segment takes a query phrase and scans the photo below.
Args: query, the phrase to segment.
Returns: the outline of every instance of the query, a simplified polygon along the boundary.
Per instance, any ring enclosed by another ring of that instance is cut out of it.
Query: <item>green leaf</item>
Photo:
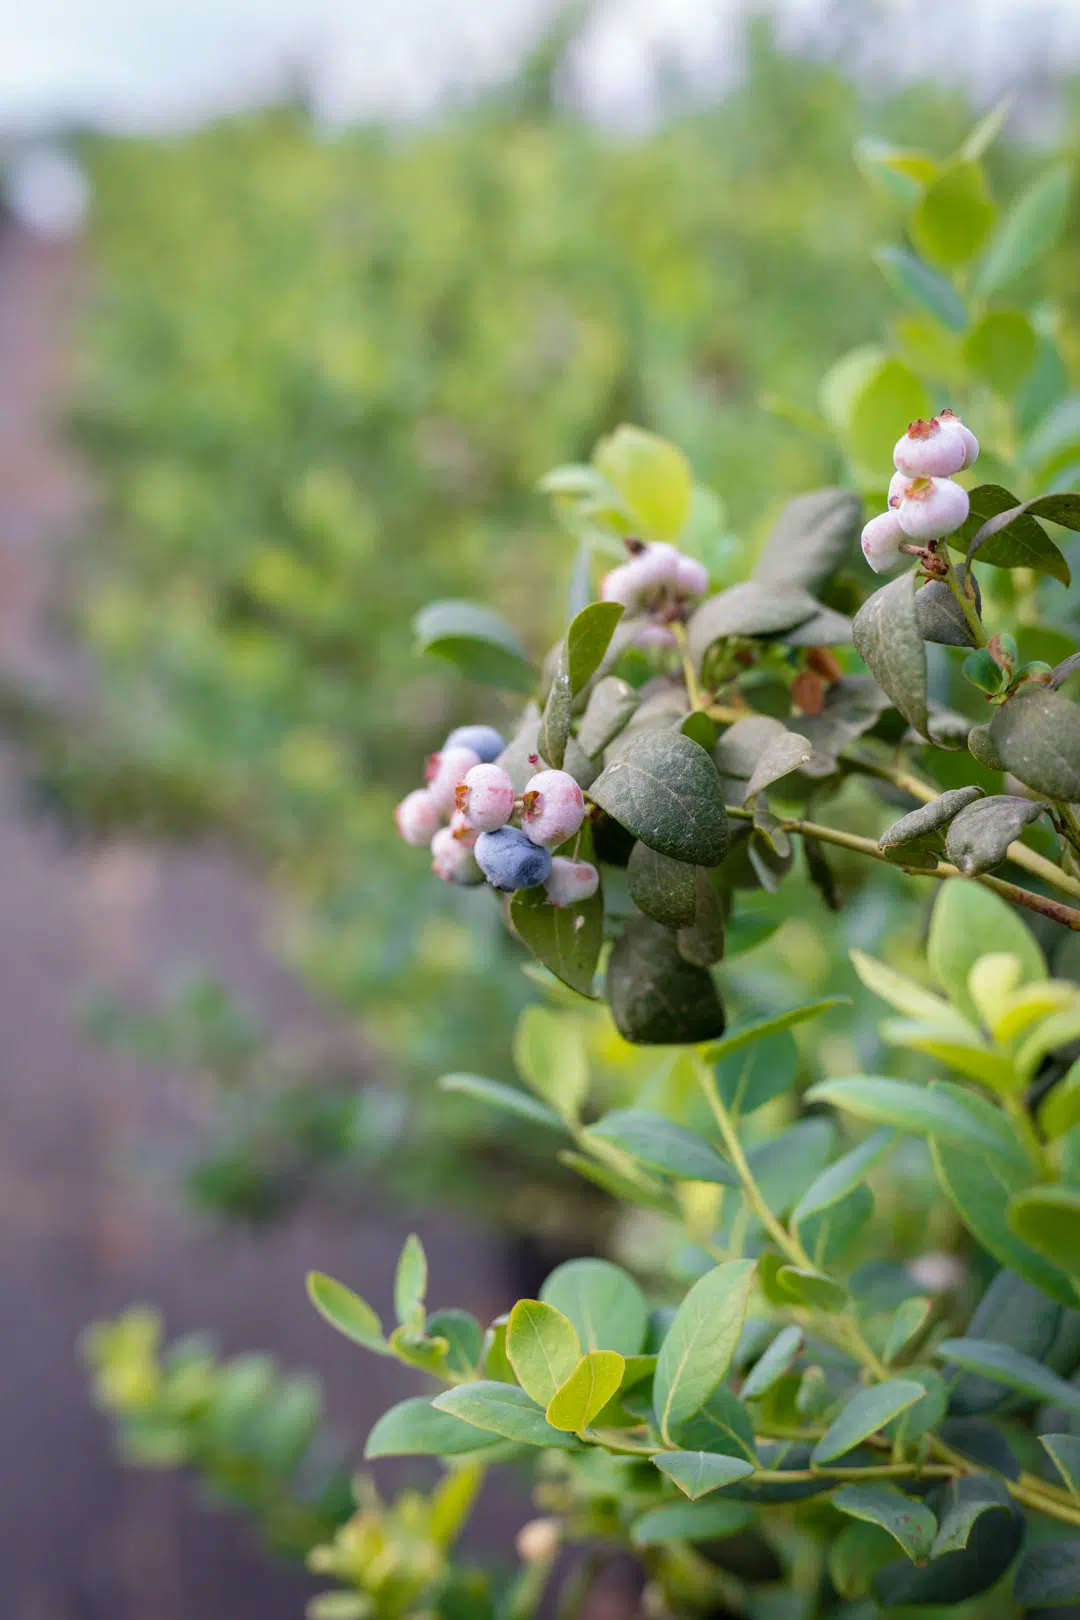
[[[418,1455],[453,1456],[465,1455],[498,1444],[498,1436],[485,1432],[453,1415],[436,1409],[428,1397],[411,1397],[396,1404],[380,1417],[368,1436],[364,1451],[365,1458],[371,1460],[384,1457]]]
[[[1080,496],[1067,493],[1040,496],[1026,502],[1018,502],[999,486],[989,485],[973,491],[968,519],[949,542],[957,550],[967,541],[966,561],[968,568],[976,560],[1002,567],[1026,567],[1052,576],[1067,586],[1072,580],[1066,559],[1036,519],[1043,516],[1074,530],[1080,521]],[[980,523],[977,518],[988,509],[993,509]],[[1003,504],[1005,496],[1011,504]]]
[[[709,1040],[722,1034],[725,1024],[724,1009],[708,969],[687,962],[680,953],[674,933],[645,917],[634,917],[616,943],[609,958],[605,989],[610,1011],[619,1033],[629,1042],[646,1045],[687,1045]]]
[[[923,1385],[912,1380],[890,1380],[858,1391],[830,1425],[811,1453],[811,1465],[821,1467],[846,1454],[925,1396]]]
[[[565,638],[566,657],[565,662],[572,696],[577,696],[598,669],[607,651],[616,627],[624,611],[622,605],[612,602],[593,602],[576,615],[570,625]]]
[[[1008,904],[990,890],[959,878],[950,878],[941,885],[933,907],[927,947],[930,971],[962,1013],[978,1025],[980,1014],[968,991],[968,978],[975,963],[988,949],[1017,956],[1021,963],[1021,984],[1045,979],[1047,972],[1045,960],[1032,934]]]
[[[609,1262],[597,1259],[582,1259],[566,1262],[549,1275],[541,1290],[541,1300],[553,1306],[571,1321],[585,1350],[604,1349],[617,1351],[625,1357],[638,1355],[644,1346],[648,1323],[648,1307],[640,1287],[624,1270]]]
[[[960,812],[950,824],[946,838],[946,857],[967,877],[995,869],[1007,858],[1009,845],[1020,836],[1024,828],[1040,818],[1047,808],[1041,803],[1010,795],[992,795],[971,804]]]
[[[686,1501],[669,1503],[650,1509],[634,1521],[630,1528],[630,1542],[637,1547],[661,1546],[672,1541],[696,1542],[718,1540],[735,1535],[750,1523],[755,1511],[750,1505],[721,1499]]]
[[[440,1077],[436,1084],[440,1090],[469,1096],[475,1100],[512,1114],[533,1124],[541,1124],[551,1129],[565,1131],[565,1125],[555,1112],[529,1094],[517,1088],[484,1077],[462,1073],[453,1073]]]
[[[640,700],[639,693],[625,681],[613,675],[605,675],[596,685],[591,693],[578,730],[577,740],[586,756],[593,759],[600,754],[623,729],[637,708]]]
[[[982,157],[998,138],[1015,103],[1015,94],[1008,92],[981,118],[977,121],[960,147],[958,156],[974,161]]]
[[[826,585],[841,564],[854,553],[863,519],[862,502],[855,491],[840,486],[815,490],[799,496],[787,503],[765,541],[752,572],[753,582],[788,590],[795,586],[812,593]]]
[[[1058,1184],[1035,1187],[1014,1195],[1008,1206],[1007,1219],[1011,1230],[1023,1241],[1077,1281],[1077,1304],[1080,1304],[1080,1191]]]
[[[1069,802],[1080,800],[1080,706],[1059,692],[1035,685],[1025,685],[996,710],[990,724],[990,738],[1006,768],[1028,786],[1048,797]]]
[[[822,606],[802,588],[765,583],[755,579],[732,586],[706,599],[692,614],[687,625],[688,649],[695,666],[700,669],[710,649],[719,641],[735,637],[740,639],[775,638],[782,641],[786,634],[819,615]]]
[[[809,1101],[826,1101],[863,1119],[917,1135],[927,1135],[970,1151],[981,1151],[1016,1164],[1025,1163],[1022,1150],[1015,1143],[1009,1125],[995,1108],[985,1112],[975,1106],[977,1100],[961,1088],[942,1081],[929,1086],[885,1077],[856,1077],[818,1082],[806,1094]]]
[[[916,575],[910,570],[875,592],[861,607],[853,622],[853,639],[857,650],[880,685],[911,725],[924,737],[928,736],[928,695],[926,657],[915,601]]]
[[[890,245],[881,245],[872,250],[872,256],[893,292],[911,308],[928,314],[941,325],[953,332],[962,332],[968,324],[968,313],[964,301],[949,280],[906,249]]]
[[[541,1406],[546,1407],[577,1365],[582,1354],[577,1334],[571,1322],[551,1305],[535,1300],[519,1300],[511,1311],[507,1327],[506,1344],[507,1355],[519,1382],[528,1395]]]
[[[1040,1442],[1051,1458],[1071,1494],[1080,1499],[1080,1436],[1060,1433],[1039,1436]]]
[[[828,1571],[830,1579],[840,1597],[848,1599],[864,1598],[868,1595],[872,1576],[885,1565],[895,1562],[897,1558],[896,1543],[891,1535],[871,1523],[851,1520],[831,1538],[828,1549]]]
[[[654,1383],[654,1407],[663,1437],[670,1444],[673,1429],[697,1412],[726,1375],[742,1330],[754,1269],[752,1261],[734,1261],[717,1266],[694,1284],[682,1301],[661,1348]]]
[[[696,868],[650,848],[647,844],[637,841],[633,846],[627,868],[627,881],[630,897],[642,913],[668,928],[676,929],[693,923],[696,912]]]
[[[343,1284],[319,1272],[310,1272],[307,1277],[307,1291],[312,1304],[333,1327],[355,1342],[379,1354],[390,1354],[379,1317],[365,1301]]]
[[[989,195],[982,169],[977,163],[962,159],[953,163],[930,184],[917,204],[910,220],[910,230],[913,242],[923,257],[933,265],[948,269],[963,265],[979,251],[993,226],[996,211]]]
[[[938,644],[963,647],[974,647],[975,639],[960,604],[944,581],[935,579],[919,587],[916,592],[915,603],[920,631],[924,640]],[[970,575],[971,586],[967,588],[968,571],[963,564],[957,564],[955,570],[956,579],[964,589],[973,589],[976,613],[981,617],[982,607],[981,591],[973,571]]]
[[[480,1363],[480,1367],[486,1379],[511,1384],[515,1383],[515,1375],[506,1352],[506,1342],[508,1323],[508,1312],[495,1318],[484,1334]]]
[[[601,889],[584,901],[565,907],[552,906],[542,885],[514,892],[510,904],[510,920],[519,937],[532,954],[562,982],[582,996],[593,997],[596,970],[603,941],[604,907]],[[581,859],[591,859],[591,839],[582,844]]]
[[[515,1031],[513,1053],[515,1065],[526,1084],[564,1119],[575,1121],[589,1092],[589,1072],[583,1031],[578,1020],[564,1012],[533,1004],[521,1011]]]
[[[553,1395],[547,1408],[547,1420],[557,1429],[565,1431],[580,1431],[592,1422],[619,1390],[625,1369],[625,1359],[618,1352],[595,1350],[585,1354]]]
[[[1048,1140],[1055,1141],[1080,1124],[1080,1057],[1063,1077],[1055,1084],[1038,1108],[1037,1116],[1041,1130]]]
[[[750,1149],[747,1158],[760,1191],[773,1213],[780,1216],[789,1211],[816,1177],[825,1167],[834,1150],[835,1128],[830,1118],[819,1116],[800,1119]]]
[[[741,1392],[743,1400],[756,1399],[767,1393],[788,1370],[801,1351],[803,1342],[802,1330],[794,1325],[782,1330],[743,1380]]]
[[[882,487],[881,468],[890,466],[897,435],[897,425],[932,415],[932,403],[920,378],[905,362],[893,356],[878,356],[855,389],[849,392],[841,430],[846,439],[858,478],[864,487]]]
[[[878,848],[884,851],[896,850],[899,858],[909,846],[921,844],[945,827],[966,807],[982,797],[983,791],[980,787],[971,786],[942,793],[930,802],[907,814],[887,829],[878,840]],[[871,959],[859,952],[859,961],[870,963]],[[900,1010],[911,1011],[908,1006]]]
[[[798,1051],[794,1038],[788,1029],[756,1040],[752,1045],[738,1047],[714,1065],[717,1091],[727,1110],[735,1116],[751,1114],[779,1095],[794,1087],[798,1066]]]
[[[446,1369],[459,1376],[474,1376],[483,1351],[483,1333],[479,1323],[470,1312],[456,1308],[444,1308],[429,1315],[425,1325],[425,1334],[430,1339],[443,1339],[448,1347],[445,1359]]]
[[[662,438],[634,426],[623,424],[597,445],[593,458],[595,465],[610,481],[640,521],[640,527],[649,539],[672,541],[679,536],[689,519],[693,492],[693,478],[689,462],[680,450]]]
[[[977,1241],[1000,1263],[1014,1271],[1059,1302],[1075,1307],[1077,1295],[1066,1276],[1018,1238],[1007,1225],[1006,1210],[1010,1196],[1030,1186],[1032,1169],[996,1155],[990,1155],[977,1148],[962,1149],[950,1146],[939,1139],[931,1139],[930,1150],[939,1184]],[[973,1095],[968,1102],[984,1114],[991,1127],[1000,1111],[992,1104]]]
[[[527,694],[532,691],[537,677],[517,636],[492,609],[482,604],[459,600],[445,600],[429,604],[417,615],[413,623],[416,651],[429,653],[452,662],[469,678],[482,684]]]
[[[389,1341],[392,1352],[396,1358],[406,1365],[437,1376],[444,1375],[450,1346],[448,1341],[441,1337],[431,1337],[426,1333],[421,1313],[421,1319],[405,1325],[399,1325],[392,1333]]]
[[[812,749],[806,738],[795,732],[786,731],[768,743],[758,758],[748,782],[746,793],[747,800],[795,771],[811,757]]]
[[[399,1324],[407,1328],[415,1328],[417,1324],[422,1326],[427,1285],[427,1262],[423,1246],[417,1234],[409,1234],[402,1248],[395,1275],[394,1298],[396,1318]]]
[[[481,1380],[459,1385],[438,1395],[432,1402],[433,1407],[481,1430],[521,1444],[568,1449],[576,1449],[577,1442],[574,1438],[552,1427],[547,1421],[541,1408],[521,1389],[504,1383]]]
[[[846,1288],[823,1272],[788,1265],[779,1267],[775,1278],[783,1293],[807,1308],[833,1314],[848,1309],[850,1303]]]
[[[1011,1507],[1007,1500],[976,1515],[966,1546],[939,1556],[933,1555],[930,1563],[920,1568],[900,1560],[873,1576],[872,1591],[878,1603],[886,1607],[913,1605],[924,1607],[956,1604],[981,1594],[997,1584],[1013,1560],[1024,1535],[1024,1516]]]
[[[986,313],[967,336],[963,345],[964,357],[972,371],[988,383],[1004,398],[1009,401],[1033,369],[1037,352],[1037,337],[1032,325],[1022,311],[1015,309],[996,309]]]
[[[901,1547],[912,1562],[920,1564],[928,1561],[937,1529],[937,1523],[933,1514],[923,1503],[905,1495],[895,1487],[887,1484],[856,1484],[845,1485],[834,1494],[832,1502],[838,1510],[857,1520],[873,1524],[888,1532]]]
[[[1061,1306],[1007,1268],[1002,1268],[993,1278],[971,1317],[967,1331],[967,1337],[1005,1344],[1040,1361],[1044,1361],[1061,1328],[1062,1314]],[[970,1414],[990,1411],[1001,1406],[1011,1398],[999,1385],[987,1379],[966,1375],[953,1381],[950,1396],[950,1410],[955,1414]]]
[[[1044,256],[1058,238],[1066,219],[1072,180],[1072,165],[1066,162],[1056,164],[1037,177],[1014,202],[999,223],[990,242],[975,280],[975,291],[979,297],[990,297]]]
[[[548,765],[556,769],[562,769],[570,730],[572,707],[572,700],[569,676],[562,669],[554,675],[540,719],[538,738],[539,752]]]
[[[694,1133],[656,1114],[635,1109],[614,1110],[589,1127],[589,1134],[613,1143],[643,1165],[679,1180],[706,1182],[734,1187],[739,1187],[738,1177],[725,1159]]]
[[[902,1302],[898,1307],[889,1328],[881,1358],[887,1364],[895,1360],[923,1329],[933,1311],[933,1300],[922,1296],[916,1296]]]
[[[835,1205],[862,1182],[867,1174],[897,1145],[898,1138],[892,1130],[883,1129],[875,1132],[855,1148],[827,1168],[812,1184],[796,1205],[792,1215],[792,1225],[797,1227],[815,1213]]]
[[[718,1065],[736,1053],[768,1037],[840,1007],[852,1005],[850,998],[842,996],[821,999],[797,1005],[752,1021],[734,1024],[721,1041],[712,1043],[704,1055],[706,1062]]]
[[[1080,1537],[1038,1544],[1026,1550],[1018,1567],[1013,1589],[1015,1603],[1037,1608],[1070,1603],[1080,1600]]]
[[[948,1482],[940,1509],[938,1529],[931,1556],[937,1558],[968,1548],[975,1525],[984,1513],[1009,1508],[1010,1499],[1004,1485],[996,1477],[986,1474],[963,1475]]]
[[[1048,1402],[1073,1415],[1080,1415],[1080,1388],[1065,1381],[1043,1364],[1007,1345],[988,1340],[962,1338],[944,1340],[936,1346],[935,1353],[940,1359],[1002,1384],[1038,1402]]]
[[[755,1471],[754,1465],[740,1458],[702,1451],[668,1451],[656,1455],[651,1459],[659,1471],[674,1482],[692,1502],[711,1492],[752,1475]]]
[[[680,1450],[698,1450],[739,1457],[757,1465],[753,1423],[743,1401],[729,1389],[721,1385],[714,1390],[700,1410],[673,1429],[673,1438]]]
[[[716,768],[707,752],[680,732],[654,731],[632,738],[619,758],[610,764],[591,787],[591,798],[636,838],[671,858],[706,867],[717,865],[726,853],[728,838],[727,819]]]

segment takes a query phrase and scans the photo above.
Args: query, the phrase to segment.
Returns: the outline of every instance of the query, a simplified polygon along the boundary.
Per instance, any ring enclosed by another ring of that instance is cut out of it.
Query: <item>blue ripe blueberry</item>
[[[453,748],[469,748],[478,756],[478,761],[485,764],[494,762],[504,750],[506,745],[503,738],[497,730],[490,726],[477,724],[459,727],[450,733],[443,746],[444,751]]]
[[[552,858],[548,850],[533,843],[517,828],[505,826],[496,830],[481,833],[475,845],[475,859],[491,885],[498,890],[510,892],[544,883],[552,871]]]

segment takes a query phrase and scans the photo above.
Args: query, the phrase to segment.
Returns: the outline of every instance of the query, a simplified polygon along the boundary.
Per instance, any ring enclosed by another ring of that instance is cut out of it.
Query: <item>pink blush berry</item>
[[[905,558],[900,549],[906,538],[896,511],[891,509],[869,521],[862,530],[861,544],[864,556],[875,573],[887,572],[899,565]]]
[[[907,483],[911,481],[908,474],[897,471],[891,478],[888,489],[888,505],[893,508],[898,507]]]
[[[449,830],[455,839],[466,849],[474,850],[479,833],[468,824],[460,811],[455,811],[448,825]]]
[[[683,555],[678,560],[675,575],[675,586],[679,595],[685,597],[697,597],[705,594],[708,588],[709,580],[708,573],[705,567],[699,560]]]
[[[673,545],[665,542],[653,542],[629,564],[644,591],[652,591],[675,586],[682,555]]]
[[[456,788],[472,768],[480,763],[479,756],[470,748],[454,746],[429,757],[426,772],[428,790],[434,798],[443,819],[448,819],[455,808]]]
[[[431,842],[432,870],[442,881],[463,885],[474,885],[483,881],[483,875],[470,848],[463,842],[457,839],[450,826],[438,829]]]
[[[897,443],[894,450],[894,462],[898,470],[912,477],[947,477],[961,470],[964,465],[967,450],[963,438],[955,428],[943,425],[936,417],[926,421],[921,419],[911,424],[906,433]]]
[[[965,445],[965,457],[960,470],[968,470],[978,458],[980,447],[975,434],[965,425],[957,414],[947,408],[939,413],[938,418],[944,428],[951,428],[959,433]]]
[[[552,869],[545,885],[549,901],[557,907],[562,908],[588,899],[596,892],[599,880],[597,869],[589,862],[571,860],[557,856],[552,859]]]
[[[395,808],[395,820],[399,834],[409,844],[415,846],[428,845],[443,821],[436,802],[429,789],[419,789],[410,793]]]
[[[906,488],[897,513],[901,528],[911,540],[922,543],[940,539],[952,533],[966,521],[970,508],[968,493],[949,478],[916,478]]]
[[[627,563],[618,566],[608,572],[601,581],[600,594],[602,600],[616,602],[627,608],[633,607],[636,603],[639,592],[639,586],[631,569],[631,565]]]
[[[585,806],[581,789],[573,777],[561,770],[547,770],[534,775],[525,786],[521,816],[522,828],[531,842],[547,847],[557,847],[577,832],[584,818]]]
[[[498,765],[482,763],[471,768],[456,789],[455,804],[465,824],[477,832],[494,830],[506,824],[513,813],[515,794],[513,784],[507,772]]]

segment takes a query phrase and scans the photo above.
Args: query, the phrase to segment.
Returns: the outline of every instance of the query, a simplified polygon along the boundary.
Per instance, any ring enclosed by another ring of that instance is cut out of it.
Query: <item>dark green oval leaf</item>
[[[948,828],[945,850],[948,859],[967,877],[994,869],[1006,859],[1009,845],[1018,838],[1025,827],[1038,819],[1048,807],[1038,802],[1012,795],[993,795],[969,804],[955,816]]]
[[[674,933],[646,917],[633,917],[610,954],[606,978],[606,996],[615,1025],[626,1040],[643,1045],[686,1045],[713,1039],[724,1032],[725,1018],[723,1007],[708,969],[687,962],[680,953]]]
[[[916,575],[910,570],[873,594],[863,605],[855,617],[852,634],[856,648],[878,682],[910,724],[924,737],[928,736],[928,693],[925,649],[915,602]]]
[[[627,881],[631,899],[644,914],[668,928],[677,929],[693,923],[696,912],[696,868],[650,848],[648,844],[639,841],[634,843],[627,869]]]
[[[1058,692],[1034,685],[1025,685],[997,709],[990,723],[990,738],[1006,769],[1037,792],[1068,802],[1080,800],[1080,706]]]
[[[740,1458],[705,1452],[668,1451],[656,1455],[651,1459],[659,1471],[674,1482],[683,1493],[692,1501],[754,1473],[754,1465]]]
[[[855,551],[863,518],[863,503],[855,491],[838,486],[811,491],[788,502],[766,540],[752,571],[753,582],[789,589],[794,585],[812,593],[827,584],[842,562]]]
[[[727,849],[728,827],[717,771],[712,759],[700,746],[677,731],[652,731],[633,738],[593,784],[590,797],[623,827],[648,846],[675,859],[707,867],[718,865]]]
[[[1007,1345],[988,1340],[963,1338],[943,1340],[936,1348],[935,1354],[941,1359],[1004,1385],[1038,1402],[1048,1402],[1073,1415],[1080,1415],[1080,1388],[1067,1382],[1041,1363]]]
[[[868,1437],[876,1433],[897,1416],[923,1398],[925,1393],[923,1385],[912,1380],[889,1380],[858,1391],[830,1425],[811,1453],[811,1466],[824,1466],[852,1450]]]
[[[831,1499],[838,1510],[858,1520],[876,1525],[890,1534],[914,1563],[923,1564],[929,1559],[937,1527],[934,1515],[925,1504],[905,1495],[896,1487],[885,1484],[848,1484],[839,1489]]]
[[[518,637],[493,610],[482,604],[461,600],[445,600],[429,604],[417,615],[413,624],[417,652],[426,652],[453,662],[468,678],[483,684],[523,693],[531,693],[536,681],[536,671],[529,663]]]

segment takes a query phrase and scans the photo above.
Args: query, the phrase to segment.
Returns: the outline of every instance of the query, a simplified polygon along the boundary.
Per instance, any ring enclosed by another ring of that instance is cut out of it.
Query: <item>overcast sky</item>
[[[501,78],[555,9],[554,0],[0,0],[0,129],[22,133],[60,119],[133,130],[177,127],[273,94],[291,77],[310,82],[323,117],[335,123],[366,115],[421,115],[449,91]],[[941,77],[966,79],[978,97],[988,100],[1033,63],[1080,66],[1080,0],[880,0],[881,29],[867,27],[873,0],[848,0],[848,31],[859,35],[856,54],[866,78],[938,72]],[[599,117],[632,124],[646,104],[655,52],[664,48],[705,84],[723,83],[735,75],[738,0],[600,0],[582,52],[579,79],[590,107]],[[776,0],[786,34],[811,50],[822,36],[822,19],[846,11],[834,0]]]

